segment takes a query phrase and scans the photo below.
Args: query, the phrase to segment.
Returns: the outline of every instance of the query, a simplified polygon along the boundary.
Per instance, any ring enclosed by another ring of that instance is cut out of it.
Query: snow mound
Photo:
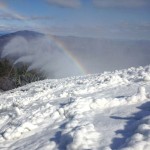
[[[87,149],[96,150],[142,150],[150,150],[150,101],[150,66],[146,66],[147,67],[131,68],[125,70],[110,72],[106,72],[102,74],[91,75],[67,78],[63,79],[48,80],[32,83],[23,87],[6,92],[0,93],[0,149],[11,150],[17,149],[30,150],[28,149],[37,150],[37,149],[44,150],[83,150]]]

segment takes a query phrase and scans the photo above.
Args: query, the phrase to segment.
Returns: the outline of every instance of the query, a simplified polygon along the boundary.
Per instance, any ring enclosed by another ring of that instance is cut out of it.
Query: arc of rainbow
[[[58,48],[62,50],[65,55],[70,59],[79,70],[82,74],[86,74],[88,73],[84,66],[82,64],[76,56],[72,54],[69,50],[64,44],[65,43],[63,43],[57,39],[56,39],[53,37],[47,34],[47,35],[51,41],[55,43],[58,47]],[[29,22],[26,21],[26,17],[19,14],[15,11],[12,10],[8,8],[6,4],[2,3],[0,3],[0,9],[4,12],[8,13],[12,15],[18,19],[26,23],[27,24],[31,25],[35,25],[37,26],[37,24],[36,24],[32,21],[33,22],[29,21],[31,22],[27,21]],[[43,28],[42,32],[44,30]]]
[[[87,74],[87,70],[85,68],[76,56],[72,54],[70,50],[64,45],[64,43],[50,35],[47,35],[52,42],[57,43],[55,44],[59,47],[57,48],[60,48],[63,52],[74,64],[80,71],[82,74]]]

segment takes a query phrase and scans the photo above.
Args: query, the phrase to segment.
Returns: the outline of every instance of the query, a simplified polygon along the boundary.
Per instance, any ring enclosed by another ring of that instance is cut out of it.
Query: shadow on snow
[[[110,146],[112,150],[116,150],[119,149],[124,146],[124,144],[128,138],[132,136],[135,132],[135,131],[137,128],[142,118],[143,119],[145,117],[150,115],[150,102],[147,102],[141,105],[142,106],[137,107],[140,111],[136,113],[134,113],[129,117],[125,117],[113,116],[109,116],[113,119],[120,119],[127,120],[127,122],[123,130],[118,130],[114,133],[119,134],[120,134],[123,136],[119,138],[118,137],[113,139],[111,144]]]

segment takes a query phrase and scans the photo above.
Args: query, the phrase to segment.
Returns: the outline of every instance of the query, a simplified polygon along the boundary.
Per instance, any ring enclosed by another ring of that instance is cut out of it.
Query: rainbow
[[[56,44],[61,51],[65,54],[65,57],[66,55],[68,59],[69,58],[74,64],[78,69],[80,72],[80,73],[85,74],[89,73],[88,72],[76,56],[64,45],[64,43],[50,35],[48,35],[49,39]]]
[[[50,35],[47,35],[47,36],[50,40],[51,41],[55,43],[53,44],[57,44],[56,45],[65,55],[65,57],[66,55],[68,59],[72,61],[75,66],[77,67],[81,74],[86,74],[88,73],[84,66],[74,54],[66,47],[64,43],[55,38]],[[32,20],[32,22],[28,20],[28,22],[26,17],[21,15],[15,11],[8,8],[7,4],[5,3],[0,3],[0,9],[4,12],[12,14],[13,16],[21,21],[22,21],[27,24],[32,25],[32,26],[35,25],[37,26],[37,24],[35,24]],[[41,30],[44,32],[44,29]]]

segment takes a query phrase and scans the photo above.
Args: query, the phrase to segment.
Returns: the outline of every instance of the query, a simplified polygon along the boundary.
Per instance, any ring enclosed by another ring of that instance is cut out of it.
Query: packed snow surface
[[[107,72],[100,74],[54,80],[46,80],[30,84],[23,87],[6,92],[0,93],[0,149],[9,150],[87,150],[150,150],[150,66],[146,66],[146,67],[132,68],[126,70],[116,71],[111,73]]]

